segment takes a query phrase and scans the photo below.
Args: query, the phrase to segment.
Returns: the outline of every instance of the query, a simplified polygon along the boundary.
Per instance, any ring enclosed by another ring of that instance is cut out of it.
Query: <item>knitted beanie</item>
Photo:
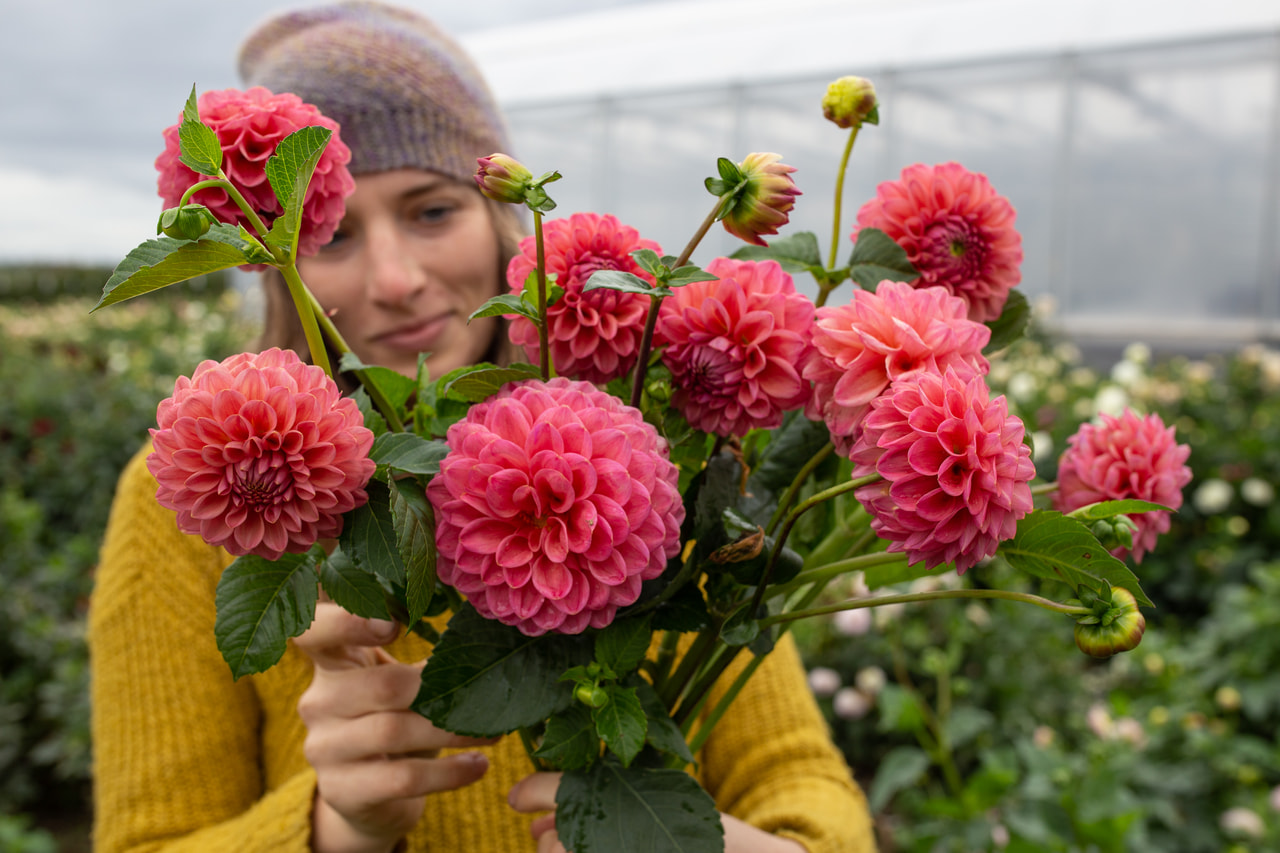
[[[352,149],[351,171],[356,174],[417,167],[469,182],[476,169],[476,158],[509,150],[504,122],[480,71],[457,43],[427,19],[413,12],[369,0],[355,1],[286,13],[262,24],[244,41],[239,54],[239,74],[247,86],[261,85],[277,94],[290,91],[339,123],[341,139]]]

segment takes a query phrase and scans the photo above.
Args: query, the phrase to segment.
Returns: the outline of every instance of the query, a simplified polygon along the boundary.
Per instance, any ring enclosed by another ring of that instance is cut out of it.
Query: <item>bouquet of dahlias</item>
[[[149,466],[181,528],[238,555],[218,585],[217,643],[236,677],[269,669],[313,619],[319,588],[357,615],[397,620],[434,642],[416,709],[444,729],[478,737],[520,732],[536,766],[564,770],[556,822],[561,841],[579,853],[605,849],[606,838],[680,838],[683,851],[723,848],[716,807],[684,770],[777,638],[796,620],[845,609],[964,596],[1020,600],[1069,615],[1081,650],[1103,657],[1138,644],[1147,600],[1123,558],[1142,559],[1181,502],[1189,450],[1154,416],[1105,417],[1081,427],[1061,459],[1061,483],[1037,483],[1024,427],[986,387],[989,360],[1021,334],[1029,312],[1017,289],[1022,251],[1012,206],[982,177],[955,163],[910,166],[858,211],[852,251],[840,262],[840,202],[845,166],[860,128],[880,120],[873,87],[854,77],[834,81],[822,103],[828,118],[849,132],[837,181],[832,243],[824,261],[814,234],[777,235],[799,195],[790,167],[770,152],[717,161],[710,212],[677,257],[606,214],[544,220],[556,171],[538,177],[501,152],[479,160],[475,180],[485,196],[530,208],[535,230],[507,271],[510,288],[473,316],[504,315],[529,364],[475,365],[440,377],[408,376],[358,362],[297,274],[296,259],[329,239],[353,184],[331,123],[293,96],[257,90],[192,95],[158,162],[167,204],[155,238],[128,255],[106,285],[100,307],[232,265],[274,266],[282,272],[307,335],[312,363],[279,349],[203,364],[160,405]],[[946,589],[814,605],[831,580],[858,571],[872,589],[939,571],[963,571],[994,556],[1049,582],[1067,601],[999,589]],[[699,239],[718,221],[748,244],[732,257],[691,264]],[[360,389],[341,396],[325,348],[337,350]],[[742,653],[752,660],[715,704],[708,691]],[[795,273],[815,277],[816,301],[796,291]],[[842,305],[825,303],[848,280],[854,292]],[[453,613],[441,634],[425,619]]]

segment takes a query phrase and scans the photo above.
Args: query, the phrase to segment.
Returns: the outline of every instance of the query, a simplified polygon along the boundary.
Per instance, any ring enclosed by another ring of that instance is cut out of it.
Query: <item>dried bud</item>
[[[1121,587],[1111,587],[1109,601],[1099,597],[1092,606],[1093,612],[1079,620],[1075,627],[1075,639],[1078,647],[1087,654],[1095,657],[1104,658],[1120,652],[1131,650],[1139,644],[1145,630],[1145,620],[1132,593]]]
[[[157,232],[176,239],[195,240],[204,235],[217,220],[211,211],[206,206],[195,204],[190,204],[180,207],[163,210],[157,225]]]
[[[865,123],[878,124],[878,102],[873,84],[865,78],[854,76],[844,76],[830,83],[822,100],[823,113],[826,118],[842,128],[858,127]]]
[[[795,203],[795,197],[801,194],[790,175],[796,169],[780,162],[782,156],[774,153],[751,153],[737,167],[746,185],[735,194],[733,203],[723,218],[724,227],[728,232],[753,245],[767,245],[761,236],[774,234],[789,221],[789,214]]]
[[[505,154],[496,153],[486,157],[478,158],[475,180],[482,194],[495,201],[516,204],[524,203],[528,192],[533,183],[533,176],[529,169],[519,162]]]

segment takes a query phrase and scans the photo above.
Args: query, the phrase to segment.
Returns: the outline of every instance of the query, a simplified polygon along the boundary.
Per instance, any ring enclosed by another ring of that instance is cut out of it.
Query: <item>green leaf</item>
[[[639,294],[652,297],[656,296],[663,297],[673,295],[668,288],[655,288],[642,278],[633,274],[616,270],[596,270],[582,287],[583,293],[601,289],[609,289],[627,293]]]
[[[928,575],[945,573],[954,570],[954,566],[950,564],[943,564],[932,570],[927,568],[927,563],[922,560],[909,565],[905,562],[905,554],[902,562],[895,562],[868,568],[864,573],[864,580],[870,590],[909,582]]]
[[[399,552],[398,539],[395,522],[390,507],[390,494],[387,486],[378,480],[371,480],[366,486],[368,502],[345,516],[343,529],[339,539],[340,545],[358,567],[398,587],[406,585],[405,568]]]
[[[595,660],[608,667],[620,677],[635,670],[643,660],[648,650],[652,636],[649,616],[616,619],[595,636]]]
[[[556,829],[562,844],[575,853],[616,853],[620,851],[644,851],[650,853],[718,853],[724,849],[723,830],[715,801],[683,770],[621,767],[615,760],[598,761],[590,770],[566,772],[557,790]]]
[[[663,258],[658,255],[654,250],[646,248],[640,248],[631,252],[630,255],[641,268],[648,272],[656,278],[666,270],[666,265]]]
[[[196,89],[194,85],[183,110],[183,119],[179,126],[179,161],[198,174],[206,176],[218,176],[224,154],[220,142],[215,132],[201,121],[198,111]]]
[[[732,258],[757,261],[776,260],[787,272],[821,272],[824,268],[817,237],[811,232],[800,232],[772,240],[767,246],[745,246],[732,253]]]
[[[440,380],[442,394],[459,396],[470,402],[482,402],[494,394],[506,384],[540,377],[539,370],[531,365],[516,364],[505,367],[497,367],[486,364],[451,372]]]
[[[238,227],[222,223],[213,226],[196,242],[163,237],[148,240],[134,249],[122,260],[104,286],[103,295],[92,311],[177,283],[213,272],[250,263],[248,252],[250,244],[242,238]]]
[[[548,720],[541,744],[533,755],[551,764],[554,768],[562,770],[575,770],[587,768],[599,757],[600,743],[591,714],[586,707],[579,703],[573,703],[565,710],[553,716]]]
[[[723,181],[732,187],[742,182],[745,178],[740,168],[733,161],[720,156],[717,160],[717,170],[720,177]]]
[[[1030,321],[1031,309],[1026,298],[1019,290],[1010,290],[1005,304],[999,317],[986,323],[991,331],[990,341],[982,351],[986,354],[990,354],[1005,348],[1022,337]]]
[[[538,320],[537,308],[532,308],[519,294],[505,293],[490,298],[478,309],[469,316],[468,320],[504,315],[515,315],[527,318],[536,324]]]
[[[850,260],[850,275],[863,289],[874,290],[881,280],[912,281],[919,277],[919,273],[909,262],[906,252],[883,231],[871,228],[863,228],[858,231],[857,238]]]
[[[670,287],[678,287],[697,282],[710,281],[717,281],[719,277],[706,271],[695,265],[689,264],[672,271],[666,283]]]
[[[901,746],[890,750],[880,762],[869,792],[869,806],[874,813],[880,812],[897,792],[916,785],[930,765],[929,757],[919,747]]]
[[[275,562],[253,555],[239,557],[223,572],[217,587],[215,633],[217,645],[234,678],[264,672],[280,660],[286,648],[288,638],[300,635],[313,622],[318,595],[316,564],[324,552],[317,547],[306,554],[285,554]]]
[[[1123,499],[1125,500],[1103,501],[1081,507],[1068,514],[1069,518],[1077,519],[1083,521],[1095,521],[1109,518],[1119,515],[1138,514],[1154,511],[1174,511],[1169,507],[1156,503],[1135,499]]]
[[[1127,589],[1141,605],[1151,606],[1151,602],[1140,589],[1138,579],[1125,564],[1110,554],[1082,523],[1053,510],[1035,510],[1020,520],[1014,538],[1002,543],[998,553],[1014,567],[1039,577],[1066,583],[1077,590],[1082,586],[1094,590],[1101,588],[1103,581]]]
[[[515,628],[482,617],[468,604],[454,614],[422,673],[422,686],[412,708],[448,731],[479,737],[495,736],[538,723],[570,706],[573,686],[556,679],[569,668],[591,662],[591,642],[580,636],[549,634],[529,638]]]
[[[695,764],[696,760],[689,747],[679,726],[670,716],[657,693],[650,683],[641,678],[635,678],[631,683],[635,688],[648,722],[646,739],[649,744],[662,752],[678,756],[687,764]]]
[[[407,619],[409,626],[417,623],[429,609],[437,582],[437,553],[435,545],[435,520],[432,507],[420,485],[413,479],[393,481],[391,492],[391,508],[397,533],[397,544],[406,574]]]
[[[388,620],[392,618],[386,602],[386,591],[374,576],[357,567],[340,547],[319,565],[320,584],[332,600],[344,609],[361,617]]]
[[[342,355],[338,368],[344,372],[362,372],[361,383],[373,384],[391,404],[399,410],[417,391],[416,381],[392,369],[380,366],[364,364],[354,353],[349,352]]]
[[[448,455],[449,447],[444,441],[426,439],[410,432],[387,432],[375,438],[369,457],[381,468],[411,474],[432,476],[439,472],[440,462]]]
[[[647,723],[645,714],[635,689],[614,684],[603,686],[609,698],[607,703],[591,712],[597,732],[609,750],[619,757],[624,766],[628,766],[643,747],[646,739]]]
[[[654,630],[685,632],[699,631],[709,626],[711,621],[709,611],[703,594],[696,584],[690,583],[680,588],[676,593],[659,605],[654,614],[652,626]]]
[[[730,616],[723,626],[720,633],[720,639],[730,646],[741,646],[751,643],[760,633],[760,628],[755,616],[751,613],[749,604],[741,607]]]
[[[290,256],[296,258],[296,249],[308,184],[333,132],[327,128],[312,126],[301,128],[280,141],[271,157],[266,162],[265,173],[283,210],[273,223],[268,236],[269,244],[290,247]]]
[[[960,706],[953,709],[945,720],[944,727],[950,747],[955,748],[965,746],[985,731],[991,729],[995,724],[995,719],[992,713],[984,709],[972,706]]]
[[[830,432],[824,423],[812,421],[797,413],[791,413],[774,433],[768,445],[761,454],[761,460],[749,478],[747,491],[752,493],[762,491],[781,493],[790,486],[796,475],[809,460],[830,442]]]

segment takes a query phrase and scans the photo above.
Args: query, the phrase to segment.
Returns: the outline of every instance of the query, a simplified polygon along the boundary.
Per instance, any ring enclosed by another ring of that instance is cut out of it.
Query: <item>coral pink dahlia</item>
[[[813,420],[825,420],[838,452],[847,456],[871,402],[895,380],[919,369],[940,373],[947,368],[985,374],[990,367],[981,350],[990,340],[990,330],[982,324],[967,319],[965,302],[940,287],[915,288],[902,282],[884,281],[875,292],[858,290],[849,305],[818,308],[812,334],[813,346],[803,368],[803,377],[814,382],[814,392],[805,414]]]
[[[544,245],[547,273],[556,275],[556,282],[566,293],[548,309],[550,358],[558,374],[600,384],[627,374],[636,363],[650,300],[643,295],[604,289],[584,293],[582,287],[596,270],[618,270],[634,274],[652,283],[652,277],[638,266],[629,253],[644,247],[661,253],[661,248],[653,241],[640,238],[636,229],[621,224],[614,216],[580,212],[565,219],[550,220],[544,224]],[[530,273],[536,269],[536,248],[533,236],[520,241],[521,253],[511,260],[506,276],[513,292],[520,293]],[[531,362],[538,363],[538,334],[533,322],[519,316],[510,323],[510,340],[524,348]]]
[[[617,608],[636,601],[643,581],[657,577],[679,549],[679,531],[684,515],[676,468],[668,459],[665,443],[637,411],[588,383],[557,377],[546,383],[534,380],[508,385],[449,429],[446,439],[451,449],[426,491],[437,517],[438,576],[467,596],[477,611],[534,636],[550,631],[574,633],[611,623]]]
[[[290,93],[276,95],[261,86],[242,91],[231,89],[204,92],[197,103],[201,120],[215,131],[223,151],[223,171],[268,226],[283,209],[266,177],[265,164],[284,137],[306,126],[320,126],[334,131],[314,171],[305,199],[298,250],[300,256],[313,254],[328,243],[344,215],[346,198],[356,187],[347,165],[352,157],[349,148],[337,137],[338,124],[320,113],[318,109]],[[179,161],[179,124],[164,130],[165,150],[157,157],[158,189],[166,208],[177,206],[184,192],[203,178]],[[191,201],[207,206],[220,221],[247,226],[249,221],[224,190],[213,188],[197,191]]]
[[[940,285],[966,300],[969,318],[982,323],[999,318],[1010,289],[1021,281],[1020,267],[1023,256],[1020,233],[1015,229],[1015,210],[1007,199],[994,191],[985,175],[974,173],[953,162],[932,166],[917,164],[904,169],[898,180],[879,184],[876,197],[862,206],[857,217],[858,227],[880,229],[904,249],[911,263],[920,273],[919,286]]]
[[[996,552],[1000,542],[1014,536],[1017,521],[1033,509],[1029,482],[1035,475],[1029,448],[1023,441],[1024,425],[1008,413],[1005,397],[992,398],[981,374],[963,374],[949,368],[943,374],[920,370],[893,383],[887,392],[874,400],[851,452],[855,479],[878,472],[884,480],[859,488],[855,494],[873,516],[872,527],[880,537],[891,540],[887,550],[907,553],[912,564],[924,560],[930,569],[950,561],[961,573]]]
[[[272,348],[259,354],[241,353],[219,363],[209,360],[198,365],[191,378],[178,377],[173,396],[158,404],[158,429],[152,429],[153,451],[146,459],[148,468],[158,481],[157,500],[176,512],[179,528],[235,555],[254,554],[273,561],[286,552],[303,553],[319,539],[337,536],[343,527],[342,514],[366,503],[365,487],[376,466],[367,456],[374,440],[354,401],[342,397],[336,384],[318,367],[303,363],[294,352]]]
[[[657,340],[666,345],[663,360],[673,374],[673,404],[695,428],[720,435],[742,435],[754,428],[772,428],[781,424],[783,412],[805,405],[811,393],[799,370],[808,350],[814,307],[808,298],[796,292],[792,278],[774,261],[755,262],[717,258],[706,269],[719,280],[692,283],[675,289],[675,295],[663,300],[656,329]]]
[[[1185,464],[1190,454],[1190,446],[1176,443],[1174,427],[1166,427],[1157,413],[1140,417],[1127,408],[1120,417],[1100,413],[1098,423],[1084,423],[1068,441],[1068,447],[1059,460],[1059,489],[1054,498],[1054,507],[1065,513],[1099,501],[1138,499],[1178,509],[1182,503],[1182,490],[1192,479],[1191,469]],[[1170,529],[1169,512],[1153,511],[1129,516],[1137,528],[1133,536],[1133,558],[1137,563],[1155,546],[1158,536]],[[1123,560],[1128,549],[1118,548],[1113,553]]]

